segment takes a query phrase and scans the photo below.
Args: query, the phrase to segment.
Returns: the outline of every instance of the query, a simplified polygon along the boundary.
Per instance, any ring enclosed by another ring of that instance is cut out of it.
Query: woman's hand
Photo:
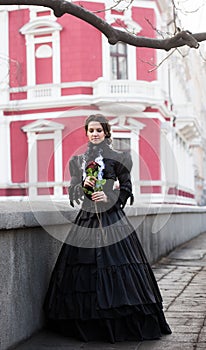
[[[83,186],[86,187],[94,187],[97,179],[93,176],[88,176],[87,178],[86,176]]]
[[[102,191],[96,191],[98,192],[94,192],[91,197],[92,200],[98,202],[107,202],[107,198],[106,194]]]

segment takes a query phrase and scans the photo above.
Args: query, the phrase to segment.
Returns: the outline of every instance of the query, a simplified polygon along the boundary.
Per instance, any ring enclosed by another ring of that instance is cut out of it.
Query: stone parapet
[[[0,203],[0,277],[2,281],[0,291],[0,327],[1,331],[0,344],[0,349],[5,350],[30,336],[44,326],[44,320],[42,307],[51,272],[63,242],[69,231],[72,222],[77,214],[77,210],[70,208],[67,202],[16,202],[9,201]],[[143,206],[125,208],[129,219],[137,231],[140,239],[150,263],[155,262],[177,246],[206,231],[206,207],[171,206],[167,205],[155,206]]]

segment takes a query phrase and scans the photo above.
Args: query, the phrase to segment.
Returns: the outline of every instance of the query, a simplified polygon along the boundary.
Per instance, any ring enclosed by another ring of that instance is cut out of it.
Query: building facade
[[[108,117],[112,126],[113,146],[119,150],[131,150],[133,162],[132,179],[136,202],[153,203],[201,204],[204,179],[204,160],[205,154],[202,135],[204,121],[203,110],[205,100],[197,101],[198,95],[191,100],[192,83],[201,90],[202,73],[194,82],[190,75],[190,87],[186,73],[189,63],[174,55],[156,70],[155,65],[165,59],[165,53],[150,48],[137,48],[120,42],[113,46],[109,45],[104,35],[90,25],[70,15],[65,15],[57,19],[49,8],[35,6],[0,6],[0,28],[3,35],[0,50],[0,167],[0,200],[49,199],[59,200],[67,198],[70,178],[68,165],[71,157],[84,151],[87,145],[83,127],[85,119],[92,113],[101,113]],[[168,1],[133,1],[131,6],[127,9],[120,4],[113,9],[110,1],[91,1],[80,1],[88,9],[95,12],[113,26],[143,36],[154,38],[158,36],[157,27],[166,31],[168,18]],[[192,103],[199,104],[197,109]],[[197,189],[197,182],[202,186]]]

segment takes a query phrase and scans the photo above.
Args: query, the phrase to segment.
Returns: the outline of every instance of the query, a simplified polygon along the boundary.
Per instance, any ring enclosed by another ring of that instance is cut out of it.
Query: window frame
[[[57,86],[61,81],[61,73],[60,69],[61,65],[60,50],[60,31],[62,30],[62,26],[54,20],[47,18],[42,17],[31,21],[24,25],[20,30],[21,34],[25,36],[26,51],[27,73],[27,86],[31,87],[28,91],[28,99],[33,99],[34,92],[32,88],[37,86],[36,83],[36,64],[35,57],[36,59],[35,50],[36,44],[51,44],[52,50],[52,81],[51,85],[55,84]],[[55,96],[60,96],[60,88],[55,87]],[[43,83],[39,86],[44,85]]]
[[[110,73],[112,80],[128,80],[128,46],[127,44],[122,42],[118,42],[118,43],[114,45],[110,45]],[[113,69],[113,60],[115,61],[116,67],[116,71],[114,74]],[[124,46],[124,53],[121,53],[119,49],[119,48],[121,44],[123,48]],[[121,60],[123,57],[124,61],[122,63]],[[112,51],[114,47],[117,50]],[[123,66],[124,62],[126,67]],[[121,76],[125,74],[125,76]]]

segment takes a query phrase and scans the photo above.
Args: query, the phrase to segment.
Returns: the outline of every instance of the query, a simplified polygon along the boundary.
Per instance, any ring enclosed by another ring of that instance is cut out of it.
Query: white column
[[[26,37],[26,54],[27,60],[26,58],[27,72],[27,84],[29,88],[33,87],[36,83],[36,73],[35,56],[35,52],[34,39],[33,35],[29,34],[27,34]],[[31,89],[29,89],[28,92],[28,99],[31,99],[32,97],[33,90]]]
[[[0,170],[1,168],[0,175],[0,183],[2,184],[6,184],[11,183],[11,167],[10,146],[10,122],[8,119],[8,117],[4,117],[2,112],[0,112],[0,139],[1,143],[0,150]]]
[[[137,67],[136,60],[137,60],[136,55],[136,47],[129,45],[127,45],[128,55],[128,80],[136,81],[136,65]]]
[[[109,80],[111,79],[111,75],[110,58],[110,44],[109,46],[108,41],[104,35],[102,33],[102,76],[104,79],[105,80]]]
[[[133,185],[133,192],[135,200],[137,202],[140,194],[140,182],[139,184],[140,178],[140,155],[141,157],[139,150],[139,138],[140,132],[145,126],[145,125],[134,118],[128,118],[129,127],[131,130],[131,151],[133,163],[133,166],[131,174]]]
[[[52,36],[53,56],[53,76],[53,83],[55,84],[60,83],[60,35],[59,31],[57,31],[52,34]]]
[[[185,147],[183,142],[181,142],[181,147],[180,151],[181,157],[179,166],[182,166],[180,167],[182,168],[178,167],[178,169],[182,169],[181,170],[181,174],[179,170],[179,177],[180,181],[179,182],[180,186],[184,186],[186,182],[185,177],[186,179],[186,173],[185,169],[186,165],[186,157],[187,155],[185,151]]]
[[[170,150],[168,149],[167,134],[168,130],[165,128],[164,130],[162,127],[161,131],[160,140],[160,152],[161,170],[161,174],[162,190],[162,194],[164,197],[167,193],[167,183],[168,181],[167,160],[169,163],[171,155],[170,154]]]
[[[140,178],[140,163],[139,144],[139,134],[140,130],[136,130],[136,133],[135,131],[131,131],[131,152],[133,163],[132,171],[131,174],[133,185],[133,192],[135,200],[137,200],[140,194],[140,186],[139,182]]]
[[[32,132],[28,132],[27,134],[28,140],[28,172],[29,192],[29,197],[31,197],[32,198],[37,196],[37,172],[38,174],[37,167],[37,143],[36,134]]]
[[[172,161],[170,165],[170,169],[172,176],[172,181],[175,186],[180,184],[180,175],[181,159],[182,161],[181,154],[181,147],[175,131],[173,129],[172,140],[172,146],[174,157],[173,163]]]
[[[59,31],[55,31],[52,35],[52,68],[53,80],[53,84],[59,84],[59,86],[57,87],[55,87],[55,97],[61,95],[60,83],[61,81],[61,73],[60,68],[61,64],[60,59],[60,33]]]
[[[8,34],[9,32],[8,11],[4,10],[5,11],[0,11],[0,31],[1,35],[0,56],[0,106],[5,104],[8,103],[9,99],[9,44],[8,40],[9,40]]]
[[[61,197],[63,193],[63,188],[61,184],[63,180],[63,176],[62,165],[63,167],[62,160],[62,130],[57,130],[59,131],[55,131],[54,136],[54,171],[55,177],[54,181],[60,184],[55,186],[54,187],[54,195],[58,197]]]

